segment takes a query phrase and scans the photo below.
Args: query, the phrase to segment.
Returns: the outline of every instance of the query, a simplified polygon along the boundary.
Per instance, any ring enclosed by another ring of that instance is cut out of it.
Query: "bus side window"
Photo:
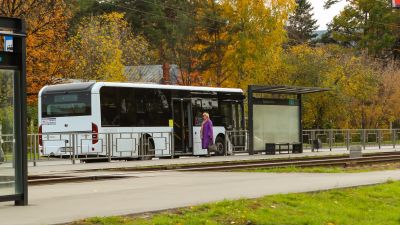
[[[193,109],[191,110],[193,110],[194,126],[201,126],[201,125],[203,121],[202,115],[203,111],[201,107],[201,102],[200,105],[193,105]]]
[[[149,108],[148,104],[148,100],[147,96],[148,94],[148,90],[135,89],[135,94],[136,112],[135,125],[140,127],[147,126],[149,121],[148,108]]]
[[[148,119],[148,123],[152,126],[167,126],[168,124],[168,119],[164,114],[168,108],[168,104],[167,100],[165,96],[161,91],[157,90],[151,90],[147,96],[146,100],[148,116],[147,121]]]
[[[121,103],[121,126],[132,126],[136,125],[136,108],[134,90],[131,90],[127,89],[123,96]]]
[[[192,102],[193,120],[194,120],[193,122],[194,126],[201,126],[202,122],[203,122],[202,115],[203,111],[202,106],[202,99],[198,98],[192,98]]]
[[[145,104],[144,97],[142,96],[139,97],[139,95],[137,99],[136,98],[137,109],[137,113],[145,113]]]
[[[219,104],[219,108],[218,113],[220,117],[220,121],[221,125],[228,129],[232,129],[234,121],[233,120],[232,110],[233,104],[232,102],[222,102]]]
[[[160,99],[162,107],[162,110],[168,111],[169,108],[169,104],[167,98],[163,92],[159,90],[158,91],[158,95]]]
[[[103,87],[100,94],[101,105],[102,125],[106,126],[115,125],[115,116],[120,113],[119,112],[117,104],[119,104],[115,100],[117,96],[116,95],[114,90],[113,92],[113,88]]]

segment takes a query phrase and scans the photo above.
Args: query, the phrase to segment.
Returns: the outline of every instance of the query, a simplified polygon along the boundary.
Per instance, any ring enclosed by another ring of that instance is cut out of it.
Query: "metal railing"
[[[364,149],[396,149],[400,144],[400,129],[317,129],[313,130],[303,130],[302,135],[303,150],[316,150],[313,145],[314,141],[319,139],[322,146],[320,146],[319,150],[327,150],[331,151],[338,150],[349,150],[351,145],[360,145]],[[249,147],[249,134],[247,130],[242,130],[240,131],[226,131],[226,150],[227,154],[244,153],[248,153]],[[243,140],[246,140],[239,143],[233,141],[236,139]]]
[[[39,163],[59,161],[69,164],[83,161],[98,160],[107,162],[117,159],[124,159],[128,160],[137,158],[142,159],[147,159],[155,157],[173,158],[175,156],[173,132],[125,132],[123,133],[102,133],[98,134],[86,133],[66,133],[36,134],[28,134],[27,142],[28,160],[34,167]],[[360,145],[364,149],[395,149],[400,143],[400,129],[337,129],[321,130],[304,130],[302,134],[303,149],[308,150],[314,150],[313,143],[318,138],[322,144],[321,149],[326,151],[343,150],[349,150],[350,146],[355,145]],[[247,130],[225,131],[225,155],[230,155],[248,153],[249,147],[249,133]],[[12,163],[14,152],[14,136],[7,134],[0,134],[0,161],[2,154],[4,159],[5,163]],[[42,141],[42,145],[38,144]]]
[[[233,130],[229,131],[225,131],[225,155],[231,155],[241,153],[248,153],[249,145],[249,132],[246,130]]]
[[[174,146],[172,132],[134,132],[112,133],[91,133],[83,132],[81,133],[59,133],[37,134],[28,134],[27,141],[27,151],[28,161],[35,166],[40,162],[47,162],[62,161],[74,164],[78,161],[83,161],[88,162],[92,160],[105,161],[110,161],[116,159],[124,159],[129,160],[137,158],[169,157],[174,157]],[[14,152],[14,135],[0,134],[0,151],[4,153],[4,163],[12,163]]]
[[[345,149],[349,150],[351,145],[361,145],[364,150],[370,148],[376,148],[380,149],[385,148],[391,148],[395,149],[400,143],[400,129],[333,129],[325,130],[319,129],[321,130],[304,130],[302,135],[303,137],[303,147],[306,149],[313,149],[313,141],[318,139],[321,141],[323,149],[328,149],[331,151],[337,149]]]

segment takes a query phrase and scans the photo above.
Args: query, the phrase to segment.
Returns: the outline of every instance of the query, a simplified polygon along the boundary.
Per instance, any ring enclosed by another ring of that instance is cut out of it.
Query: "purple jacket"
[[[202,137],[201,136],[202,144],[202,148],[204,149],[208,149],[208,145],[209,146],[213,144],[213,125],[211,120],[209,118],[208,121],[203,124],[202,127],[202,133],[201,131]]]

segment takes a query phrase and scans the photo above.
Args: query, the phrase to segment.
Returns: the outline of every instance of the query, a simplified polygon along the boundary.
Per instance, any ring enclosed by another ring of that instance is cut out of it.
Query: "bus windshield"
[[[75,93],[59,94],[61,93],[53,94],[49,93],[42,96],[42,118],[51,117],[61,117],[78,116],[82,116],[91,115],[91,97],[90,92],[79,92]]]

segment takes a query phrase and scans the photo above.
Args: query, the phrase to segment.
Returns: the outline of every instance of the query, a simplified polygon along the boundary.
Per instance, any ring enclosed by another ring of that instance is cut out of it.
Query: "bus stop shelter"
[[[302,95],[327,91],[330,90],[325,88],[307,87],[277,86],[271,86],[249,85],[248,90],[248,118],[249,140],[249,153],[253,154],[257,152],[268,152],[268,145],[283,147],[289,152],[290,148],[294,151],[294,148],[301,148],[296,150],[302,152]]]
[[[0,124],[2,129],[0,133],[3,137],[0,143],[0,201],[14,201],[16,205],[28,205],[27,194],[27,157],[26,104],[26,45],[25,24],[23,20],[15,18],[0,17],[0,113]]]

